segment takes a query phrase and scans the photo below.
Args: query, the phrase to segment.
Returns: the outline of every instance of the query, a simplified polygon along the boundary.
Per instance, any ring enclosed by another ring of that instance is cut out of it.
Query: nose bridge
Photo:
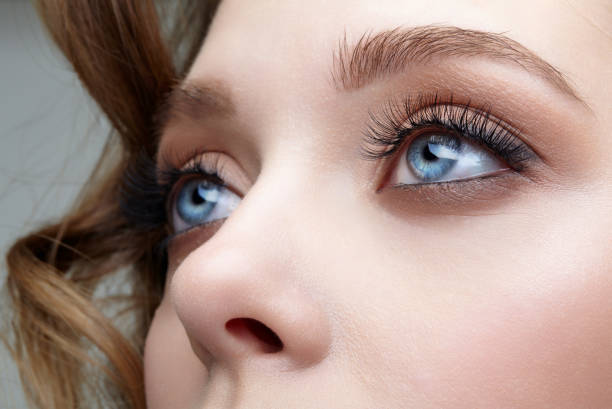
[[[170,295],[176,311],[188,335],[197,355],[206,360],[208,354],[230,366],[236,366],[254,360],[279,365],[286,369],[309,367],[325,358],[331,343],[331,331],[328,313],[308,281],[306,248],[301,247],[303,240],[294,236],[300,232],[297,219],[291,215],[287,202],[288,192],[278,188],[271,179],[266,187],[263,182],[252,188],[260,191],[251,193],[235,213],[210,240],[191,252],[174,272],[170,286]]]

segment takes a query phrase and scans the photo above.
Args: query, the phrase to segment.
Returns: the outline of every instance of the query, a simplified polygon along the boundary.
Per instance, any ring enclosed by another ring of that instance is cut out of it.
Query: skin
[[[175,237],[169,247],[170,263],[164,298],[157,311],[145,344],[146,397],[150,408],[607,408],[612,407],[612,168],[612,145],[609,139],[612,51],[612,8],[604,1],[435,1],[256,1],[224,0],[187,79],[216,84],[232,96],[234,113],[196,121],[178,118],[164,130],[160,150],[180,167],[195,149],[222,153],[226,159],[226,182],[244,199],[228,219],[197,227]],[[397,189],[383,185],[398,161],[365,161],[359,152],[370,111],[374,112],[392,96],[449,89],[455,96],[489,103],[498,116],[522,129],[521,139],[539,155],[522,174],[511,172],[451,188]],[[567,96],[547,82],[514,65],[484,58],[436,60],[347,92],[336,89],[330,80],[333,49],[344,34],[356,41],[364,32],[441,23],[462,28],[504,33],[564,73],[584,104]],[[235,318],[251,318],[265,324],[282,340],[283,349],[273,352],[250,331],[230,331],[225,324]]]

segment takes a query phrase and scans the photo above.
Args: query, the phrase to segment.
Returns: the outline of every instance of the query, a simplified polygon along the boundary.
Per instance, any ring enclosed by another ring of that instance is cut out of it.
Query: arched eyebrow
[[[410,28],[399,28],[375,33],[369,32],[360,37],[356,43],[351,45],[345,33],[333,55],[332,80],[338,90],[351,90],[360,88],[378,79],[404,71],[408,65],[425,64],[439,58],[482,57],[518,65],[531,74],[542,78],[564,94],[586,105],[575,90],[571,87],[560,71],[519,43],[502,34],[465,29],[449,26],[421,26]]]
[[[421,26],[410,28],[398,28],[375,33],[364,33],[355,44],[351,45],[346,34],[340,39],[338,46],[333,55],[332,70],[332,80],[337,89],[346,91],[361,88],[378,79],[405,71],[408,65],[429,63],[435,59],[470,57],[483,57],[517,65],[532,74],[542,78],[564,94],[588,108],[588,104],[584,102],[566,80],[561,72],[519,43],[501,34],[459,28],[448,26]],[[222,81],[205,81],[189,79],[175,87],[166,100],[160,107],[156,116],[156,132],[159,138],[165,128],[175,122],[180,122],[182,118],[194,121],[200,121],[208,117],[228,117],[236,113],[229,87]]]
[[[164,136],[168,130],[181,123],[199,123],[211,118],[227,118],[235,115],[236,111],[230,89],[225,82],[218,80],[187,79],[174,86],[170,93],[157,109],[154,120],[154,128],[153,132],[157,147],[157,166],[166,167],[159,164],[165,161],[163,153],[167,149],[166,145],[171,141]]]
[[[157,112],[156,119],[158,130],[162,130],[172,122],[180,120],[181,117],[193,120],[198,120],[205,116],[226,117],[233,115],[235,112],[235,107],[231,97],[230,91],[226,84],[221,81],[207,80],[209,81],[202,81],[194,79],[187,79],[173,88],[171,92],[159,108]]]

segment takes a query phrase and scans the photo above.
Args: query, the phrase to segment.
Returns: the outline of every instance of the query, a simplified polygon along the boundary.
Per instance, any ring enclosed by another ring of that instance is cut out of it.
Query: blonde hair
[[[152,0],[40,0],[35,4],[51,36],[74,68],[82,83],[107,117],[114,129],[89,182],[71,211],[60,222],[43,228],[17,241],[7,254],[7,292],[9,333],[3,337],[17,364],[30,406],[44,409],[92,407],[145,408],[142,360],[144,339],[153,313],[161,297],[163,274],[155,273],[165,267],[154,250],[164,232],[153,230],[134,229],[125,217],[121,202],[122,179],[125,172],[143,154],[152,159],[157,149],[156,113],[173,87],[184,74],[198,51],[219,1],[186,0],[170,5]],[[122,274],[129,280],[128,293],[106,289],[102,298],[99,289],[106,281],[118,279]],[[118,318],[128,316],[122,329],[116,325]]]

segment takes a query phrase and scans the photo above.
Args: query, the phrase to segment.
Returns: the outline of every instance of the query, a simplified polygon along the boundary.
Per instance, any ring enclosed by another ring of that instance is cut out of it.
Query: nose
[[[262,229],[242,226],[238,235],[233,227],[225,226],[207,242],[192,251],[175,270],[171,279],[169,292],[176,312],[186,331],[194,352],[207,365],[211,358],[232,367],[255,361],[277,366],[284,370],[294,370],[315,365],[324,359],[330,347],[331,339],[329,321],[313,290],[297,277],[300,269],[281,239],[276,245],[269,240],[258,239],[255,234]]]

